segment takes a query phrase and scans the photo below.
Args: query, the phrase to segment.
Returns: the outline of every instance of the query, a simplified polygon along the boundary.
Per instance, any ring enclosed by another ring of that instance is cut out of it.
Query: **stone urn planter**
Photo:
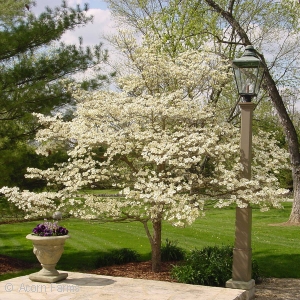
[[[66,279],[69,273],[59,273],[55,268],[55,267],[61,256],[64,250],[64,245],[66,240],[70,237],[69,235],[55,236],[38,236],[31,234],[27,234],[26,238],[32,241],[34,247],[33,252],[41,264],[42,268],[39,272],[35,273],[29,275],[29,279],[33,281],[51,283]]]

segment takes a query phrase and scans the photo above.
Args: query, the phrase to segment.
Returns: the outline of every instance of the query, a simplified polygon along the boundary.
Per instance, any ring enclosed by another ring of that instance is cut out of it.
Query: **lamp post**
[[[252,120],[253,114],[256,104],[251,102],[252,98],[257,96],[262,80],[264,73],[264,65],[258,57],[253,46],[247,46],[242,57],[232,60],[234,74],[239,95],[243,98],[244,102],[239,103],[241,111],[241,133],[240,148],[241,162],[243,166],[241,177],[251,180],[251,160],[252,138]],[[233,253],[232,279],[226,282],[226,287],[231,288],[243,289],[247,291],[247,299],[254,299],[255,283],[253,279],[251,279],[252,267],[251,229],[252,227],[252,209],[249,204],[246,208],[236,208],[235,243]]]

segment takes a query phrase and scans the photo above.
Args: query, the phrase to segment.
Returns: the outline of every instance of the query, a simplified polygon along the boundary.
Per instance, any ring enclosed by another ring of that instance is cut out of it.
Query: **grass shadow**
[[[98,260],[110,253],[109,251],[77,251],[65,249],[59,261],[56,266],[56,269],[59,270],[79,272],[88,272],[97,268],[97,264]],[[28,249],[24,249],[22,245],[20,246],[13,249],[15,250],[11,250],[11,247],[1,247],[2,253],[10,257],[21,260],[27,263],[29,263],[36,268],[41,269],[40,265],[37,259],[32,250],[34,250],[30,244]],[[150,260],[150,252],[148,255],[144,255],[139,257],[140,261]],[[16,275],[11,277],[22,276],[16,273]]]
[[[262,276],[266,278],[270,277],[281,278],[300,278],[300,272],[299,274],[300,264],[300,254],[283,254],[277,255],[269,251],[269,252],[263,251],[265,252],[256,252],[253,257],[257,262]]]

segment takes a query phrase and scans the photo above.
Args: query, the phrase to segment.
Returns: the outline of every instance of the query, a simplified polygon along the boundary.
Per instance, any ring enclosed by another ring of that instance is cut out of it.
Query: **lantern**
[[[253,46],[250,45],[245,48],[245,51],[242,57],[234,59],[232,63],[234,72],[235,79],[237,86],[239,95],[243,97],[246,102],[251,102],[252,97],[257,96],[263,78],[265,67],[261,60],[259,59]]]

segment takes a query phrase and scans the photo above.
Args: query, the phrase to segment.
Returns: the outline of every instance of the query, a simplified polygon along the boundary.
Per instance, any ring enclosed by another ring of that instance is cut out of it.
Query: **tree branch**
[[[251,43],[246,32],[245,31],[239,23],[233,16],[231,12],[226,11],[218,5],[215,1],[211,0],[205,0],[205,2],[223,17],[236,31],[242,40],[242,44],[245,45],[251,45]],[[231,2],[234,3],[234,1]]]
[[[120,157],[120,160],[124,161],[134,172],[138,172],[138,171],[134,166],[131,160],[130,162],[128,158],[127,157],[127,156],[124,155]]]

